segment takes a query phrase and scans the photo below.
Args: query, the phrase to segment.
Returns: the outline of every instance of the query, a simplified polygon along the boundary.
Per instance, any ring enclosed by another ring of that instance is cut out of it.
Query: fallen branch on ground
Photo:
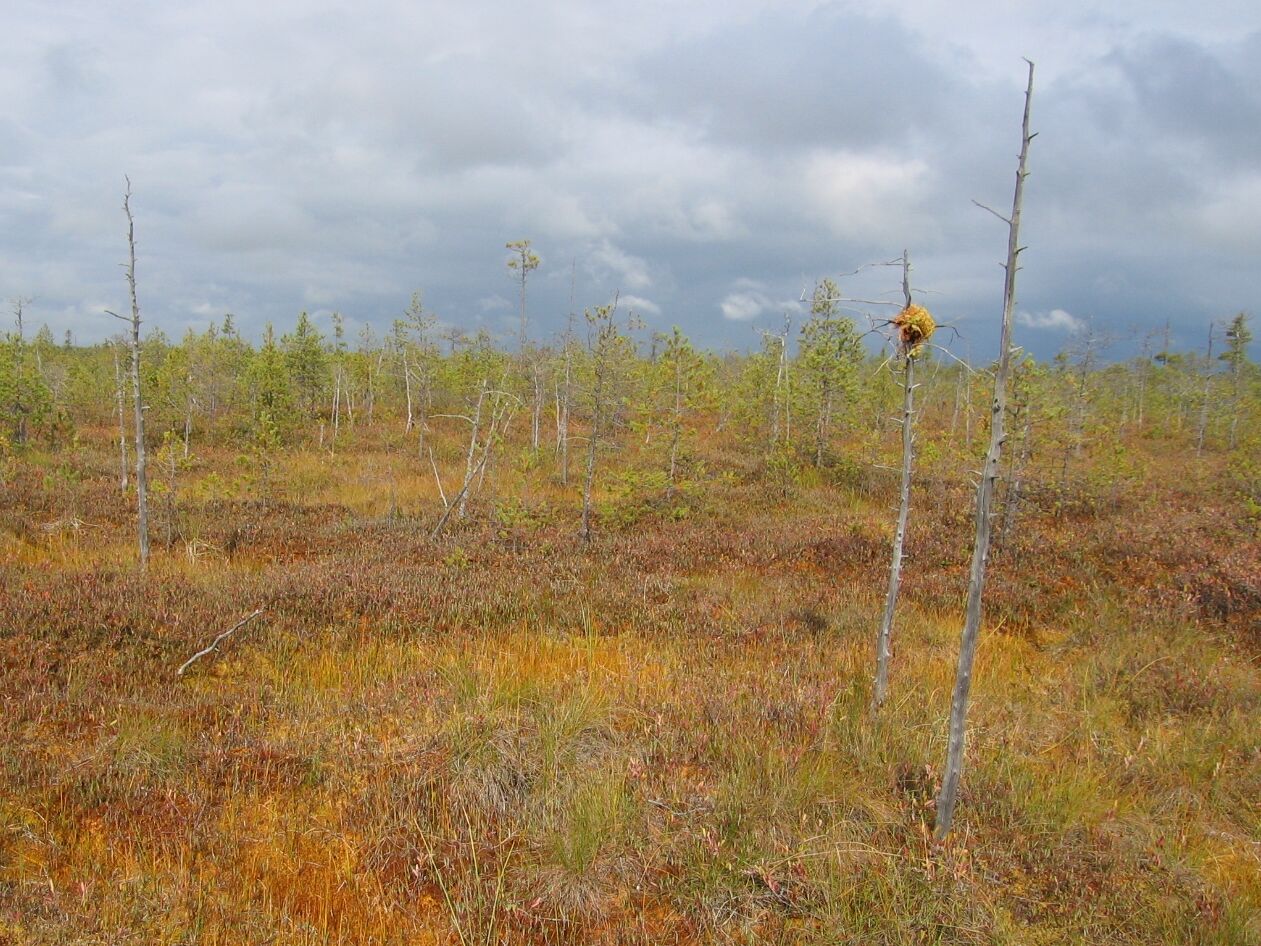
[[[265,609],[260,607],[244,618],[231,628],[217,636],[209,646],[191,656],[177,671],[177,677],[182,677],[189,666],[201,658],[217,650],[218,646],[230,636],[243,627],[254,618],[263,613]]]

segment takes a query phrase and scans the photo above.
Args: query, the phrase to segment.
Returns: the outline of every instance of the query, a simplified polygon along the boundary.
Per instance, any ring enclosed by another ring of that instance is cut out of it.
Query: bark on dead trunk
[[[878,710],[886,698],[893,626],[900,586],[904,543],[909,516],[914,450],[914,369],[916,350],[912,347],[904,350],[904,394],[902,416],[902,461],[898,518],[891,558],[890,575],[885,605],[877,645],[877,667],[873,690],[873,709]],[[904,249],[903,260],[903,287],[905,303],[908,310],[912,303],[909,279],[909,256]]]
[[[126,492],[129,485],[128,452],[127,448],[125,410],[125,389],[122,377],[121,366],[117,345],[114,345],[114,362],[116,389],[117,411],[119,431],[120,471],[120,490]]]
[[[141,320],[136,287],[134,221],[130,206],[131,189],[128,178],[124,202],[124,208],[128,223],[129,262],[126,270],[131,304],[131,368],[133,392],[136,466],[138,542],[141,568],[146,570],[150,555],[149,518],[147,486],[147,459],[145,445],[144,412],[140,367],[140,334]]]
[[[968,703],[982,615],[982,602],[992,527],[993,502],[1005,437],[1005,418],[1012,345],[1012,322],[1018,261],[1022,248],[1019,244],[1019,231],[1029,146],[1033,136],[1029,129],[1034,70],[1033,62],[1028,63],[1028,79],[1022,124],[1022,141],[1016,177],[1011,217],[1006,219],[1009,235],[1006,261],[999,362],[991,408],[990,442],[978,486],[975,517],[975,536],[965,618],[950,717],[947,757],[941,789],[937,799],[935,835],[939,841],[947,837],[952,824],[963,767]]]

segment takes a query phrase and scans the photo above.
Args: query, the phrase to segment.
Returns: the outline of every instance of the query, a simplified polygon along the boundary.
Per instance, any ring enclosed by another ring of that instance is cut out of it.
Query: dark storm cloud
[[[1261,76],[1254,58],[1261,45],[1261,35],[1253,34],[1238,45],[1239,52],[1216,53],[1180,37],[1150,37],[1115,52],[1106,62],[1116,67],[1133,102],[1134,112],[1154,132],[1167,135],[1188,145],[1200,145],[1212,159],[1228,167],[1242,161],[1254,165],[1261,150]]]
[[[1176,327],[1197,340],[1204,320],[1255,306],[1260,285],[1252,263],[1261,252],[1260,37],[1248,6],[1197,19],[1158,4],[1117,4],[1107,13],[1022,10],[996,26],[978,5],[773,3],[647,3],[632,10],[581,4],[374,4],[353,13],[333,3],[227,3],[218,7],[21,3],[0,52],[0,206],[0,295],[38,297],[31,316],[88,341],[114,330],[99,310],[122,304],[122,174],[135,185],[142,306],[172,336],[232,311],[254,333],[269,319],[285,327],[303,307],[325,320],[333,308],[384,331],[416,288],[446,321],[513,333],[506,241],[529,237],[544,260],[529,289],[535,334],[558,331],[571,307],[605,302],[617,288],[654,329],[678,323],[705,345],[753,345],[757,327],[777,324],[815,279],[910,250],[931,307],[962,330],[976,353],[993,343],[1005,233],[969,200],[1009,204],[1023,80],[1021,52],[1040,59],[1021,295],[1023,344],[1047,355],[1087,318]],[[855,295],[877,296],[897,288],[879,268],[850,281]]]
[[[747,23],[722,25],[712,33],[659,49],[639,63],[638,106],[645,114],[665,113],[694,125],[714,140],[767,153],[833,146],[864,148],[910,144],[929,129],[943,125],[947,104],[960,83],[927,55],[919,38],[890,16],[867,17],[838,7],[824,7],[800,17],[788,17],[769,10]]]

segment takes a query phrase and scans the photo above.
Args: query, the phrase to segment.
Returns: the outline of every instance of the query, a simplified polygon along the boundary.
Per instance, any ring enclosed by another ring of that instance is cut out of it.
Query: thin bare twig
[[[972,203],[979,208],[984,210],[990,213],[1006,224],[1011,225],[1011,220],[992,208],[974,199],[973,198]]]
[[[218,646],[230,636],[243,627],[254,618],[263,613],[265,608],[260,607],[244,618],[231,628],[217,636],[211,644],[188,659],[177,671],[177,677],[182,677],[187,669],[196,661],[217,650]]]
[[[971,365],[959,358],[946,348],[935,344],[929,343],[928,347],[934,350],[939,351],[960,364],[970,374],[980,373],[991,374],[983,369],[974,369]]]

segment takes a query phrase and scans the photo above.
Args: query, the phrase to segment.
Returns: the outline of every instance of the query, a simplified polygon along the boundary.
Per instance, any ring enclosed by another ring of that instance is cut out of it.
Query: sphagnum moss
[[[936,329],[936,323],[928,310],[918,304],[912,304],[903,308],[891,322],[898,330],[899,343],[904,353],[913,355],[932,337]]]

